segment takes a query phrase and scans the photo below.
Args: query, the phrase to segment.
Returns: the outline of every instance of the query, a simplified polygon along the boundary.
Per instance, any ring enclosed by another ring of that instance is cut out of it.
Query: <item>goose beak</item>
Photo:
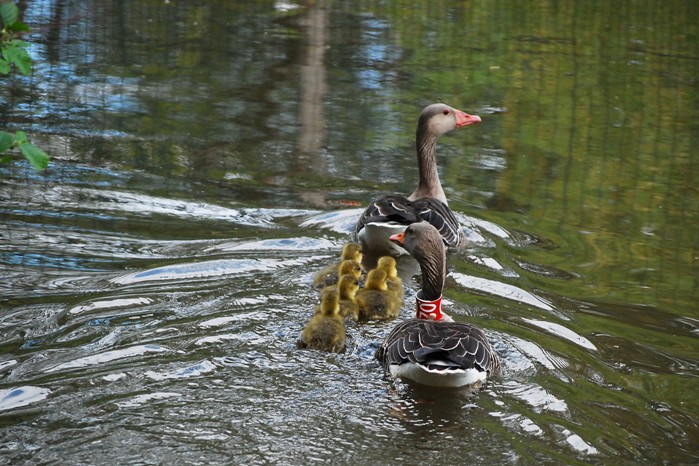
[[[390,236],[389,239],[390,240],[395,243],[401,246],[403,246],[404,242],[404,232],[402,232]]]
[[[470,115],[462,111],[455,109],[456,127],[458,128],[475,124],[481,122],[481,118],[476,115]]]

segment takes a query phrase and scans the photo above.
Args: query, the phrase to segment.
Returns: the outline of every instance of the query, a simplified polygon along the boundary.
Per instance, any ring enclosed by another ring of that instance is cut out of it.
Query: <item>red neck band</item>
[[[420,319],[440,321],[444,316],[442,312],[442,296],[433,301],[424,300],[420,297],[422,293],[421,291],[417,293],[416,298],[417,307],[416,318]]]

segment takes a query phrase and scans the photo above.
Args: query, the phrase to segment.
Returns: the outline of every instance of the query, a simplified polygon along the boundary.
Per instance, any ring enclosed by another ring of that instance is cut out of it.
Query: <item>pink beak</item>
[[[455,109],[456,127],[458,128],[475,124],[481,122],[481,118],[476,115],[470,115],[462,111]]]

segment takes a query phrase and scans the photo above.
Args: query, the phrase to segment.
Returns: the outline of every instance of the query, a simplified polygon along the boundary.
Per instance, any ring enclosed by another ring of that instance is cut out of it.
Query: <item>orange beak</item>
[[[402,232],[390,236],[389,239],[390,240],[402,246],[404,243],[404,232]]]
[[[455,109],[456,127],[458,128],[475,124],[481,122],[481,118],[476,115],[470,115],[462,111]]]

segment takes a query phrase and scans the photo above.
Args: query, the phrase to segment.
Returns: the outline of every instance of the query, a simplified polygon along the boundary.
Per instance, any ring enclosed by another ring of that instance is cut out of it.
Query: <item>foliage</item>
[[[0,17],[3,27],[0,37],[0,74],[9,75],[13,67],[25,76],[31,72],[31,59],[27,51],[28,42],[14,38],[14,34],[28,31],[28,27],[19,20],[19,9],[12,1],[0,4]],[[48,155],[41,149],[29,142],[26,135],[23,131],[18,131],[14,134],[0,131],[0,155],[16,147],[36,170],[44,170],[48,164]],[[0,163],[7,163],[13,159],[11,153],[0,157]]]
[[[40,148],[28,142],[25,132],[21,131],[17,131],[14,135],[10,133],[0,131],[0,154],[14,147],[19,149],[22,154],[30,163],[35,169],[40,171],[45,169],[48,165],[49,159],[47,154]],[[8,154],[0,157],[0,163],[6,163],[12,160],[12,156]]]

